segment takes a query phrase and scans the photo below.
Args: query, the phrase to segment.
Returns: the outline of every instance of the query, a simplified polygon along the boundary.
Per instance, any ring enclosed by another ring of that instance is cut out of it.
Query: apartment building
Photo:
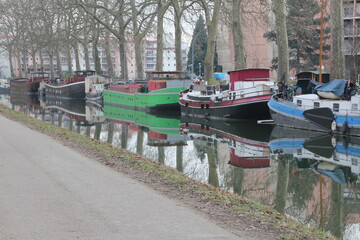
[[[163,52],[163,71],[176,71],[176,63],[175,44],[174,37],[170,34],[165,34],[165,40]],[[145,72],[150,71],[155,71],[156,66],[157,44],[156,40],[145,40],[144,43],[144,66]],[[187,55],[188,47],[186,43],[182,43],[182,59],[183,69],[185,72],[187,61]]]
[[[360,81],[359,69],[360,65],[360,56],[359,58],[360,53],[359,48],[360,50],[360,0],[344,0],[344,42],[345,64],[345,69],[346,77],[351,79],[354,78]]]

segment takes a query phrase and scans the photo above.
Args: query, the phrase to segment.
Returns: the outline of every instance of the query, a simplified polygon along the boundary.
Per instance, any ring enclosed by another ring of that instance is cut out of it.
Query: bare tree
[[[243,33],[241,25],[242,10],[241,7],[242,0],[232,0],[232,5],[231,3],[232,8],[231,21],[232,29],[232,33],[234,45],[235,69],[239,69],[247,67],[246,66],[246,55],[245,51]]]
[[[289,61],[288,42],[286,22],[285,0],[273,0],[272,5],[272,10],[275,16],[276,33],[277,37],[278,55],[278,81],[286,83],[289,81]]]
[[[157,39],[156,37],[157,43],[156,62],[156,71],[163,71],[163,59],[164,39],[164,25],[163,27],[164,21],[164,16],[170,4],[170,1],[166,0],[158,0],[157,7]]]
[[[138,4],[136,0],[131,0],[131,11],[132,27],[132,31],[135,49],[135,58],[136,62],[137,74],[136,79],[144,79],[144,73],[142,53],[142,48],[141,43],[144,38],[149,31],[155,18],[156,14],[148,9],[149,5],[151,8],[153,4],[151,1],[144,1]]]
[[[185,11],[191,7],[191,6],[197,2],[198,1],[177,0],[171,0],[171,3],[174,10],[174,17],[175,37],[175,47],[176,65],[176,69],[177,71],[181,71],[183,70],[182,51],[182,27],[181,23],[182,17]]]
[[[216,43],[218,24],[220,11],[222,3],[222,0],[215,0],[209,1],[205,0],[201,0],[200,2],[203,9],[205,13],[205,17],[207,26],[208,36],[208,40],[206,56],[204,62],[205,69],[204,74],[204,79],[208,80],[209,84],[215,84],[214,75],[213,77],[214,69],[214,59],[216,48]]]
[[[95,4],[95,5],[85,3],[83,0],[75,0],[77,5],[90,17],[90,16],[96,20],[116,37],[119,42],[119,48],[121,67],[121,78],[126,81],[128,80],[127,58],[126,53],[126,40],[125,33],[128,26],[131,20],[128,13],[130,10],[130,6],[128,1],[121,0],[117,0],[113,5],[99,5]],[[102,9],[108,13],[112,17],[112,22],[110,23],[96,15],[90,10],[96,8]],[[88,35],[84,35],[84,38]]]
[[[345,59],[343,47],[344,45],[344,37],[343,18],[344,14],[343,9],[343,0],[331,0],[331,34],[332,38],[331,53],[332,58],[331,65],[331,78],[334,79],[340,78],[343,79],[345,70]]]

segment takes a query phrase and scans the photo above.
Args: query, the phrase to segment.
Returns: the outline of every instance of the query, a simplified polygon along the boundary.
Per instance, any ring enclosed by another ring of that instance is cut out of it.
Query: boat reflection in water
[[[360,173],[360,138],[351,137],[345,138],[328,134],[319,133],[307,131],[303,131],[294,129],[289,129],[286,131],[286,136],[280,137],[270,141],[269,145],[273,154],[280,155],[292,154],[294,161],[300,169],[313,169],[322,174],[343,185],[348,185],[357,180]],[[279,127],[274,127],[274,136],[276,132]]]
[[[40,112],[42,108],[40,105],[40,101],[38,99],[37,95],[28,94],[20,93],[10,93],[10,102],[12,109],[17,111],[20,112],[31,115],[31,114],[35,114]]]
[[[220,120],[209,120],[197,118],[186,117],[182,117],[181,122],[181,129],[182,133],[188,136],[193,140],[195,144],[214,147],[215,152],[216,151],[224,150],[224,155],[228,155],[228,163],[238,167],[247,168],[255,168],[270,167],[270,151],[268,143],[272,127],[268,125],[257,125],[255,121],[231,121],[227,122]],[[217,142],[228,146],[223,149],[219,149]]]
[[[280,177],[278,183],[282,182],[282,186],[277,186],[283,193],[279,192],[278,201],[278,205],[273,206],[278,210],[293,217],[303,223],[317,226],[322,230],[331,232],[334,236],[345,239],[351,239],[359,233],[355,231],[353,226],[357,226],[360,222],[360,191],[359,187],[360,161],[360,138],[332,136],[327,134],[286,128],[279,127],[275,127],[272,134],[272,139],[269,143],[273,159],[278,162],[279,166],[284,166],[280,170],[289,169],[283,172],[285,176]]]
[[[143,111],[137,111],[133,109],[115,106],[105,105],[104,108],[104,115],[110,122],[111,127],[113,130],[108,138],[108,142],[115,146],[123,148],[142,155],[150,159],[164,163],[166,158],[176,159],[176,163],[181,164],[182,162],[182,147],[186,145],[186,137],[180,134],[179,130],[180,120],[178,115],[155,115],[147,113]],[[177,165],[177,169],[181,169],[183,167]],[[176,146],[176,150],[170,148]]]

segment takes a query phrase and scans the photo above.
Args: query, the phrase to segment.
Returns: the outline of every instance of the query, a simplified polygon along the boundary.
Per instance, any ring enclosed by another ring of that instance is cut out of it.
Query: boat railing
[[[236,98],[234,97],[239,96],[242,98],[250,97],[254,96],[271,95],[275,93],[275,89],[268,86],[267,85],[263,86],[257,85],[260,87],[256,88],[256,91],[245,91],[250,89],[246,89],[231,91],[225,90],[227,91],[222,91],[224,92],[228,91],[228,92],[230,96],[228,97],[232,98]],[[251,89],[253,89],[252,87]]]

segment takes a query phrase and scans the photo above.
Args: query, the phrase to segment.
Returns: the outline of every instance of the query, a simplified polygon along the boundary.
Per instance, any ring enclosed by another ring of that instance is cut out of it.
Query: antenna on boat
[[[323,47],[323,40],[324,22],[324,4],[325,0],[321,0],[321,10],[320,27],[320,44],[319,61],[319,66],[320,64],[319,71],[319,82],[322,83],[322,69],[323,63],[322,59]]]

